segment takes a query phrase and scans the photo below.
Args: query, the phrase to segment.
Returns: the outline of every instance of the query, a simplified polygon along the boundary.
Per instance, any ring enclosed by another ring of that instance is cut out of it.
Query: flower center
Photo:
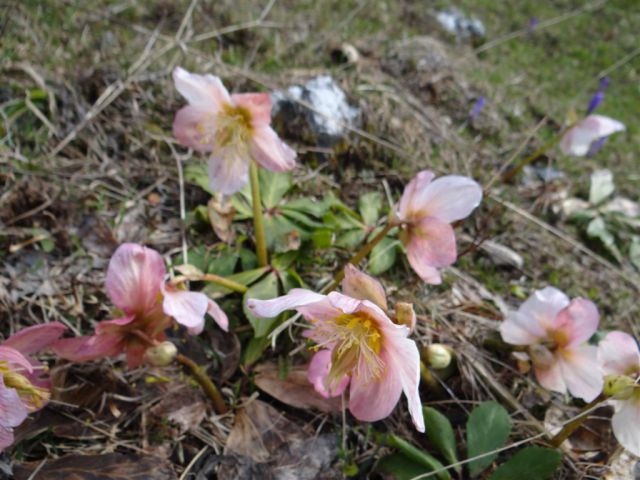
[[[252,118],[250,111],[246,108],[242,106],[234,106],[227,103],[218,114],[217,119],[216,142],[219,147],[222,148],[232,145],[239,145],[247,142],[251,135],[252,130],[252,126],[251,122]]]
[[[28,378],[13,369],[5,362],[0,362],[0,375],[2,375],[4,384],[7,388],[11,388],[15,389],[20,397],[30,409],[35,410],[40,409],[48,400],[50,395],[47,389],[34,386]]]

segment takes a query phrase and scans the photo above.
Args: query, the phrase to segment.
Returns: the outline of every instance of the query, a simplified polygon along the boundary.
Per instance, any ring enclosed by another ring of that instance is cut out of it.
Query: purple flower
[[[539,23],[538,17],[532,16],[529,21],[529,31],[532,32],[536,29]]]
[[[486,102],[485,96],[480,95],[474,104],[470,112],[468,117],[470,121],[474,120],[480,113],[484,106]]]
[[[605,143],[609,136],[605,136],[600,138],[591,144],[586,156],[590,158],[594,156],[603,147]]]
[[[594,112],[596,108],[600,105],[604,98],[604,90],[608,87],[609,83],[609,79],[605,76],[600,79],[599,85],[598,89],[592,97],[589,103],[587,110],[587,116]]]

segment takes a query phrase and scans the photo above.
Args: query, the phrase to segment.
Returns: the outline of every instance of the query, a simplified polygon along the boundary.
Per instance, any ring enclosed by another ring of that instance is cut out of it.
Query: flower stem
[[[555,448],[559,447],[567,438],[581,426],[588,417],[588,415],[594,408],[597,405],[602,401],[601,397],[597,397],[583,408],[578,416],[569,422],[550,440],[550,444]]]
[[[347,262],[357,266],[371,251],[376,245],[385,238],[391,229],[398,225],[390,220],[379,233],[372,239],[361,247],[359,251]],[[323,289],[323,293],[333,291],[341,282],[345,274],[343,267],[335,276],[333,282]]]
[[[189,369],[192,375],[207,395],[211,401],[215,411],[219,414],[227,413],[228,409],[222,396],[217,388],[201,367],[189,358],[182,354],[178,354],[175,359],[181,364]]]
[[[249,289],[246,286],[227,278],[213,274],[204,274],[201,280],[214,283],[239,293],[244,293]]]
[[[250,168],[250,180],[252,196],[254,231],[256,246],[256,252],[259,266],[263,267],[268,265],[268,258],[264,226],[263,212],[261,200],[258,172],[258,166],[255,161],[251,161]]]

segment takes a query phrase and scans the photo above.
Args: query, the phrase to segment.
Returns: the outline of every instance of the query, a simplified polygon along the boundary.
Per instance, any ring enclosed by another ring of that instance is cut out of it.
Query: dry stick
[[[264,227],[263,212],[258,174],[258,167],[255,161],[252,160],[250,166],[250,179],[252,199],[253,214],[254,232],[256,243],[256,252],[259,266],[263,267],[268,265],[268,257]]]
[[[191,359],[182,354],[178,354],[175,359],[181,364],[189,369],[192,375],[210,399],[214,407],[214,410],[219,414],[223,414],[227,413],[228,409],[222,396],[215,385],[211,380],[203,369]]]

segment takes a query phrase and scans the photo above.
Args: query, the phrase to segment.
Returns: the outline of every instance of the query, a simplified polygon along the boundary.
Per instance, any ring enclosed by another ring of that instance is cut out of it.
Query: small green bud
[[[423,348],[423,358],[429,367],[439,370],[447,368],[451,363],[453,357],[451,348],[441,344],[433,344]]]
[[[171,342],[165,341],[156,346],[148,348],[145,353],[145,358],[148,363],[154,366],[161,367],[169,365],[174,359],[178,353],[175,345]]]
[[[606,395],[615,399],[622,400],[630,398],[634,394],[635,382],[631,377],[624,375],[607,375],[605,378],[605,382],[603,392]]]

